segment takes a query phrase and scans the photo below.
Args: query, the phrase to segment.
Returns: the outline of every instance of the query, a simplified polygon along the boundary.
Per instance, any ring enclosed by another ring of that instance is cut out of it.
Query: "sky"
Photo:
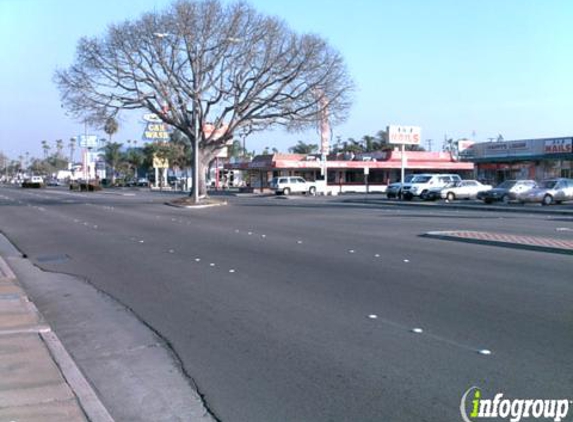
[[[439,151],[445,137],[474,139],[479,142],[502,135],[505,140],[568,136],[573,135],[572,119],[573,105],[573,0],[249,0],[260,13],[281,17],[295,32],[319,34],[342,54],[357,88],[347,123],[333,127],[333,137],[361,139],[364,135],[372,135],[392,124],[421,126],[425,146]],[[54,70],[72,65],[78,40],[83,36],[102,36],[109,24],[138,19],[143,12],[164,9],[171,0],[0,0],[0,151],[14,159],[28,151],[34,157],[42,157],[41,140],[54,144],[56,139],[67,140],[84,132],[83,124],[69,118],[61,107],[59,93],[53,81]],[[319,144],[319,134],[315,131],[294,134],[276,130],[247,137],[247,149],[260,152],[266,147],[286,151],[299,140]],[[138,113],[122,120],[115,140],[141,139],[144,127]],[[104,132],[88,128],[89,133],[104,137]]]

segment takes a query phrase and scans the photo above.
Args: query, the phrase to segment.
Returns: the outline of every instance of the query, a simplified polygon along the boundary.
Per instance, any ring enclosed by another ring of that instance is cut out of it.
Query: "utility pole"
[[[426,142],[428,146],[428,151],[432,152],[432,148],[433,140],[431,139],[427,139]]]

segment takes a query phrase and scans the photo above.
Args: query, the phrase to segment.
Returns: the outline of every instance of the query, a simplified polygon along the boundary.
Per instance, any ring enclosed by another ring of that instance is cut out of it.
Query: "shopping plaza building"
[[[371,192],[384,191],[388,184],[400,180],[402,158],[400,150],[382,151],[355,155],[351,153],[331,154],[325,162],[321,160],[319,155],[286,154],[280,153],[256,156],[251,162],[241,162],[225,165],[225,170],[242,171],[244,180],[248,180],[250,186],[258,188],[267,188],[272,178],[282,176],[300,176],[310,181],[323,180],[325,172],[328,187],[330,191],[347,192],[367,190]],[[406,151],[405,156],[405,165],[407,174],[430,173],[453,173],[458,174],[464,178],[472,178],[474,173],[474,164],[470,162],[464,162],[454,159],[450,153],[440,152],[420,152]]]
[[[461,159],[475,164],[475,175],[477,179],[484,180],[494,184],[511,179],[527,179],[540,180],[559,177],[573,178],[573,137],[531,139],[495,142],[477,143],[460,153]]]

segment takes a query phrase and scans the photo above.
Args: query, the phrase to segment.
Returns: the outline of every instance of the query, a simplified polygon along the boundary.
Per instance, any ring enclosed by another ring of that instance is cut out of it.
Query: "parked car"
[[[389,184],[386,190],[386,194],[387,198],[399,198],[401,194],[402,183],[400,182],[397,182]],[[406,175],[405,178],[404,183],[410,183],[414,176],[415,175]]]
[[[485,185],[476,180],[462,180],[461,182],[457,182],[444,188],[440,190],[440,199],[446,199],[450,201],[458,199],[476,199],[479,192],[482,192],[490,190],[493,188],[491,185]]]
[[[277,177],[272,179],[270,186],[274,189],[276,194],[288,195],[292,193],[308,193],[312,195],[316,193],[317,188],[314,182],[310,182],[301,177]]]
[[[415,197],[419,197],[425,200],[430,189],[444,187],[453,182],[461,181],[461,177],[456,174],[420,174],[414,176],[410,183],[404,184],[403,191],[403,199],[410,200]]]
[[[540,203],[544,205],[559,204],[564,201],[573,200],[573,179],[558,178],[542,181],[537,187],[519,195],[518,200],[523,203],[529,202],[536,203]]]
[[[536,187],[536,182],[532,180],[507,180],[491,190],[484,191],[477,194],[477,199],[483,200],[487,204],[498,201],[507,203],[513,200],[517,200],[518,196]]]
[[[141,177],[137,179],[137,186],[142,187],[147,187],[149,186],[149,182],[147,178]]]

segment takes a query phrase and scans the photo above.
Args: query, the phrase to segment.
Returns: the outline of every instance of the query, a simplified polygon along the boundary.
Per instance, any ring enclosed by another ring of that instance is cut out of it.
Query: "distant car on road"
[[[147,187],[149,186],[149,182],[147,178],[138,178],[137,181],[137,186],[142,187]]]
[[[543,205],[559,204],[564,201],[573,200],[573,179],[558,178],[542,181],[537,187],[519,195],[518,200],[523,203],[529,202],[534,203],[540,203]]]
[[[47,186],[61,186],[61,182],[57,179],[54,178],[50,179],[46,182]]]
[[[462,181],[454,183],[440,190],[440,199],[446,199],[450,201],[458,199],[475,199],[479,192],[490,191],[493,187],[490,185],[485,185],[476,180],[462,180]]]
[[[387,198],[399,198],[401,194],[402,183],[400,182],[396,182],[389,185],[388,186],[385,193],[386,193]],[[414,176],[415,175],[406,175],[405,178],[404,183],[410,183]]]
[[[317,190],[315,182],[310,182],[301,177],[277,177],[272,179],[270,186],[274,189],[276,194],[288,195],[292,193],[307,193],[313,195],[315,194]]]
[[[499,201],[506,203],[508,203],[513,200],[517,200],[518,196],[536,187],[536,182],[532,180],[507,180],[491,190],[484,191],[477,194],[477,199],[483,200],[487,204]]]

